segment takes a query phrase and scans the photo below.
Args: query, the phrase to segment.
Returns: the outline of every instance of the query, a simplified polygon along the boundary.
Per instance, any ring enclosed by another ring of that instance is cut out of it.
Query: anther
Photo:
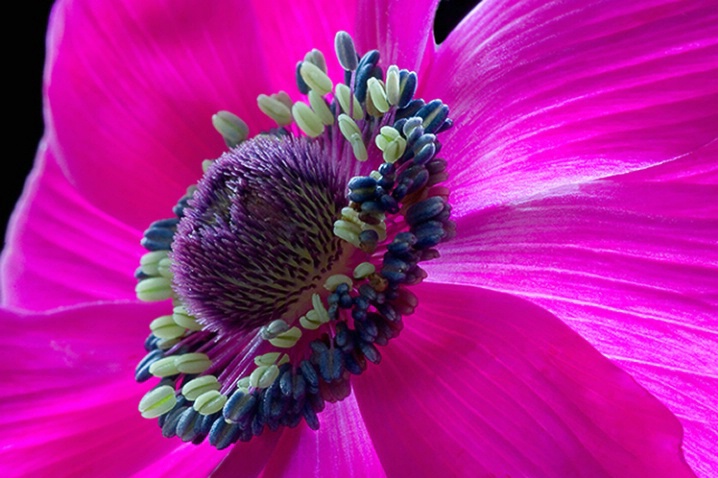
[[[317,114],[305,103],[301,102],[296,102],[292,108],[292,116],[299,127],[304,133],[313,138],[317,137],[324,132],[325,127]]]
[[[328,125],[334,124],[335,118],[333,114],[329,108],[326,102],[322,96],[314,90],[310,90],[308,97],[311,107],[315,114],[319,117],[323,124]]]
[[[178,306],[173,309],[172,319],[175,323],[181,327],[194,331],[202,330],[202,325],[197,322],[195,318],[190,315],[183,306]]]
[[[358,63],[358,58],[353,40],[347,32],[343,31],[339,31],[336,35],[335,40],[335,51],[340,64],[345,70],[350,71],[356,70]]]
[[[290,326],[284,321],[280,319],[278,319],[261,328],[260,334],[261,338],[265,340],[269,340],[276,337],[280,334],[289,330]]]
[[[175,357],[175,366],[180,373],[189,374],[198,374],[203,372],[213,365],[207,354],[201,353],[187,353]]]
[[[305,61],[302,64],[300,68],[300,74],[305,83],[313,90],[323,96],[332,91],[332,83],[330,78],[326,74],[326,73],[313,63]]]
[[[154,319],[150,324],[150,329],[155,336],[164,339],[172,339],[180,337],[184,334],[186,329],[175,322],[172,315],[166,315]]]
[[[215,128],[223,138],[228,147],[233,148],[242,142],[246,140],[249,135],[249,130],[247,125],[242,119],[230,112],[222,110],[212,116],[212,123]]]
[[[381,114],[385,113],[389,110],[390,106],[387,100],[386,94],[384,87],[380,81],[375,78],[369,78],[367,85],[370,97],[373,105]]]
[[[143,273],[149,276],[155,276],[159,275],[159,263],[162,259],[167,258],[168,252],[167,250],[160,250],[156,251],[149,252],[143,255],[140,260],[140,265]]]
[[[260,110],[265,114],[275,121],[278,125],[283,126],[290,124],[292,121],[292,113],[289,107],[279,100],[264,94],[260,94],[257,98],[257,103]]]
[[[322,72],[327,73],[327,67],[324,55],[320,50],[316,49],[312,49],[312,50],[308,52],[305,56],[304,61],[312,64],[318,67]]]
[[[174,389],[175,388],[165,385],[156,388],[144,395],[139,404],[138,408],[142,416],[149,419],[158,417],[170,411],[174,407],[177,402]]]
[[[175,356],[169,356],[156,361],[150,367],[149,372],[153,375],[161,378],[166,377],[170,377],[176,375],[180,373],[176,365]]]
[[[200,395],[213,390],[219,390],[221,386],[216,377],[212,375],[205,375],[193,379],[188,382],[182,387],[181,392],[182,394],[187,400],[192,401],[196,400]]]
[[[219,411],[222,410],[227,400],[226,396],[222,394],[217,390],[211,390],[204,393],[195,399],[193,406],[194,410],[203,415],[210,415]]]
[[[355,267],[353,273],[354,279],[362,279],[367,277],[375,273],[376,269],[372,263],[368,262],[364,262]]]
[[[330,291],[334,291],[339,285],[343,283],[352,286],[352,279],[344,274],[337,274],[331,276],[326,280],[324,284],[324,288]]]
[[[149,302],[161,301],[169,299],[173,294],[170,281],[164,277],[151,277],[141,280],[136,286],[135,291],[138,299],[142,301]]]
[[[360,103],[356,96],[352,92],[349,87],[341,83],[338,83],[335,88],[335,96],[339,103],[342,110],[346,114],[351,116],[354,120],[358,121],[364,118],[364,113]]]
[[[302,333],[298,327],[291,327],[290,329],[284,332],[277,334],[275,337],[268,340],[273,346],[280,348],[290,348],[294,346],[301,337]]]
[[[386,75],[386,92],[387,100],[390,105],[396,105],[399,103],[400,95],[400,73],[398,67],[395,65],[391,65],[388,69]]]
[[[260,366],[251,373],[249,379],[249,384],[252,388],[263,389],[269,387],[275,381],[279,374],[279,370],[278,365],[270,365]]]

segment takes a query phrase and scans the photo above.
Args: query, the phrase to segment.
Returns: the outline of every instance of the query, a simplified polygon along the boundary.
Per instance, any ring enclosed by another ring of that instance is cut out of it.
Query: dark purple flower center
[[[258,97],[259,108],[278,123],[279,128],[248,139],[248,126],[229,112],[219,112],[212,121],[231,150],[206,165],[204,177],[176,204],[173,218],[156,221],[145,232],[142,242],[147,251],[136,274],[138,299],[148,301],[172,300],[172,311],[152,321],[145,347],[148,353],[135,370],[139,383],[157,377],[161,381],[140,400],[139,409],[145,418],[158,418],[163,435],[197,443],[206,440],[219,449],[283,426],[293,427],[304,421],[315,430],[326,401],[335,402],[351,394],[350,378],[381,362],[380,348],[399,335],[405,316],[412,314],[419,302],[410,289],[427,277],[419,263],[439,257],[435,247],[455,233],[444,182],[446,162],[436,157],[442,146],[436,136],[451,125],[446,104],[414,98],[417,82],[416,74],[391,65],[384,75],[378,50],[359,57],[348,34],[339,32],[335,49],[346,80],[334,86],[327,75],[323,54],[313,49],[297,67],[297,83],[309,102],[292,102],[286,93]]]

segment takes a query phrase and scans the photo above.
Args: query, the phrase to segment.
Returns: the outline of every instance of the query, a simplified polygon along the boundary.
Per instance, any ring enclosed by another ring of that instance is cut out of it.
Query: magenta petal
[[[667,161],[695,151],[715,139],[718,128],[718,60],[718,12],[713,1],[642,0],[629,2],[614,0],[595,2],[547,2],[540,0],[508,2],[486,0],[439,46],[428,78],[423,78],[424,96],[438,97],[451,106],[456,127],[445,134],[442,154],[450,159],[455,211],[460,215],[490,205],[503,204],[563,185],[629,172]]]
[[[418,71],[423,70],[422,65],[426,66],[431,59],[434,49],[433,24],[438,0],[368,0],[360,2],[356,26],[356,41],[361,51],[379,49],[383,56],[384,67],[395,63],[401,68]]]
[[[94,305],[35,315],[0,311],[4,331],[0,340],[0,365],[3,377],[0,424],[5,431],[0,437],[0,475],[5,476],[47,476],[58,477],[85,476],[122,477],[141,472],[160,458],[193,456],[192,466],[173,476],[205,476],[223,455],[207,447],[197,447],[162,438],[155,422],[141,418],[136,408],[145,390],[133,381],[133,369],[143,355],[142,343],[147,334],[147,323],[162,312],[163,304],[149,306],[126,303]]]
[[[147,2],[130,0],[110,1],[66,0],[56,6],[51,19],[46,83],[49,141],[58,154],[58,160],[79,190],[104,211],[138,228],[170,213],[172,205],[201,174],[201,160],[218,156],[226,147],[211,125],[210,116],[222,108],[233,111],[250,122],[253,134],[273,124],[257,110],[256,97],[269,86],[267,52],[256,42],[258,25],[252,6],[245,2],[227,1],[208,2],[201,0]]]
[[[362,415],[353,395],[340,402],[329,405],[320,415],[320,430],[316,432],[310,429],[303,422],[299,427],[285,431],[273,455],[269,458],[267,467],[262,474],[262,478],[287,477],[334,477],[361,478],[365,477],[382,478],[385,474],[367,431]]]
[[[584,476],[685,477],[693,475],[684,463],[680,449],[681,429],[677,420],[663,405],[553,315],[521,299],[477,288],[426,283],[417,291],[422,306],[407,320],[402,336],[383,351],[382,365],[373,368],[355,382],[355,393],[380,458],[389,476],[515,476],[550,477]]]
[[[554,197],[539,198],[509,207],[491,209],[458,219],[456,239],[443,246],[441,262],[427,267],[433,280],[474,284],[523,296],[556,314],[601,351],[636,376],[637,380],[671,408],[684,423],[686,457],[697,470],[710,469],[718,460],[714,446],[718,416],[714,404],[718,398],[715,365],[718,361],[718,214],[716,185],[627,181],[602,181],[554,192]]]
[[[2,253],[0,291],[3,306],[41,310],[99,300],[134,299],[134,272],[142,251],[139,242],[141,232],[125,225],[89,204],[68,182],[56,163],[53,155],[42,143],[35,167],[11,221],[5,249]]]

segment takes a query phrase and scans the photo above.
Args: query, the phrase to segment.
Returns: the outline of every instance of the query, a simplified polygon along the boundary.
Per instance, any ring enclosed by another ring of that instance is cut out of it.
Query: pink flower
[[[437,1],[368,0],[330,5],[325,2],[68,0],[57,3],[51,21],[45,82],[47,130],[34,169],[12,221],[2,264],[2,441],[0,467],[3,476],[200,476],[215,471],[216,476],[591,476],[672,477],[717,475],[718,272],[718,161],[718,9],[715,1],[484,1],[439,47],[433,44],[430,27]],[[151,320],[167,313],[167,303],[138,303],[132,274],[143,251],[138,242],[148,223],[166,216],[187,186],[196,183],[202,159],[218,157],[225,148],[208,119],[218,110],[229,109],[248,121],[254,134],[275,124],[257,111],[256,95],[284,90],[297,99],[294,66],[312,47],[327,52],[330,76],[337,83],[341,70],[331,54],[336,31],[351,31],[361,52],[379,48],[383,67],[393,64],[419,73],[419,98],[439,98],[450,106],[454,127],[440,135],[457,235],[439,247],[442,257],[425,263],[428,279],[412,289],[420,300],[400,336],[381,349],[382,361],[351,380],[352,394],[319,413],[320,429],[283,427],[222,451],[162,437],[155,423],[140,417],[136,406],[149,387],[135,384],[132,374]]]

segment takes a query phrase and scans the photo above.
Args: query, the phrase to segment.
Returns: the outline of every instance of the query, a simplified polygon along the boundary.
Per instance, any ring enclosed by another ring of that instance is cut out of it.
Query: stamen
[[[389,111],[390,106],[387,101],[386,91],[385,93],[384,87],[380,81],[373,77],[369,79],[367,84],[371,101],[375,108],[382,114],[383,114]]]
[[[180,337],[185,334],[185,328],[177,324],[173,319],[173,315],[166,315],[157,318],[150,323],[150,328],[153,334],[157,337],[165,339],[172,339]]]
[[[292,108],[292,116],[297,124],[304,133],[313,138],[317,137],[324,132],[324,126],[319,117],[309,106],[301,102],[296,102]]]
[[[341,31],[336,34],[335,41],[335,51],[340,64],[344,70],[351,71],[357,70],[358,62],[358,58],[353,40],[349,34],[345,31]]]
[[[400,71],[396,65],[392,65],[387,69],[386,80],[386,92],[387,100],[391,106],[396,106],[399,102],[401,92],[400,91]]]
[[[260,110],[275,121],[279,126],[284,126],[292,123],[292,114],[290,108],[278,99],[262,94],[257,97],[257,103]]]
[[[342,110],[346,115],[350,115],[354,120],[358,121],[364,119],[364,114],[359,100],[352,93],[348,86],[338,83],[335,88],[335,96],[339,103]]]
[[[302,334],[301,330],[297,327],[291,327],[290,329],[284,332],[278,334],[274,337],[268,340],[273,346],[280,348],[292,348],[298,341]]]
[[[246,140],[249,135],[249,129],[246,123],[237,116],[228,111],[220,111],[212,116],[212,124],[224,139],[227,146],[231,148],[235,147],[242,142]]]
[[[227,400],[226,396],[222,394],[217,390],[210,390],[197,397],[193,405],[194,410],[195,410],[202,415],[210,415],[222,410]]]
[[[141,400],[138,407],[139,411],[144,418],[156,418],[166,413],[172,409],[177,402],[174,389],[169,386],[165,385],[156,388],[147,393]]]
[[[193,379],[188,382],[182,387],[181,392],[182,394],[187,400],[192,401],[196,400],[199,396],[209,391],[216,390],[220,390],[221,386],[216,377],[212,375],[205,375]]]
[[[324,125],[330,125],[334,124],[335,119],[333,114],[329,108],[325,100],[314,90],[310,90],[308,97],[311,107],[314,112],[320,119]]]
[[[314,90],[322,96],[327,94],[332,91],[332,84],[331,80],[322,69],[310,62],[302,62],[300,69],[300,74],[305,83],[313,90]]]
[[[135,289],[136,294],[139,300],[147,302],[163,301],[169,299],[172,295],[172,290],[170,281],[164,277],[150,277],[140,281],[137,285]]]

